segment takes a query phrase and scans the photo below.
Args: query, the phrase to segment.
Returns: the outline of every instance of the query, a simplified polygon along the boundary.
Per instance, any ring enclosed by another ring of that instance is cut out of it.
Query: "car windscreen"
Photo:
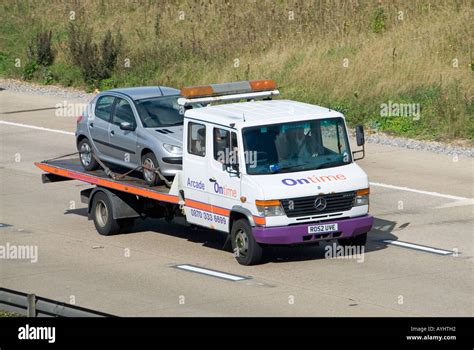
[[[147,128],[172,126],[183,124],[184,112],[183,107],[179,105],[177,101],[180,96],[178,95],[172,95],[174,96],[157,97],[140,100],[136,100],[135,103],[143,126]]]

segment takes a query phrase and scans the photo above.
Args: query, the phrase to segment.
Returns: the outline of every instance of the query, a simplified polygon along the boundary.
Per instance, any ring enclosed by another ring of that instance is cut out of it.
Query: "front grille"
[[[323,195],[294,198],[285,199],[281,200],[285,212],[288,217],[296,217],[318,215],[350,210],[353,206],[355,195],[354,190],[349,192],[345,192]],[[322,210],[316,209],[315,202],[317,198],[323,198],[326,202],[326,208]]]

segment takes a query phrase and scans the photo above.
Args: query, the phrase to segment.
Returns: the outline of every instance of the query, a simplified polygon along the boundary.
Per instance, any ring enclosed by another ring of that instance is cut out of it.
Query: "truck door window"
[[[117,98],[117,100],[114,111],[113,120],[112,118],[113,123],[119,125],[124,122],[131,123],[129,124],[136,125],[136,123],[132,108],[127,100],[121,98]]]
[[[110,121],[110,116],[112,108],[112,107],[115,97],[111,96],[103,96],[98,99],[98,100],[96,104],[95,111],[95,116],[98,118],[108,122]]]
[[[344,133],[343,127],[340,121],[335,122],[334,120],[329,121],[325,121],[321,122],[321,134],[323,147],[331,153],[332,152],[337,154],[341,154],[347,151],[345,144],[342,140]]]
[[[193,154],[199,156],[205,156],[206,142],[206,129],[205,125],[192,122],[188,122],[188,153]]]
[[[217,128],[213,128],[213,137],[214,159],[219,162],[223,164],[229,163],[226,161],[230,151],[230,133],[228,130]]]

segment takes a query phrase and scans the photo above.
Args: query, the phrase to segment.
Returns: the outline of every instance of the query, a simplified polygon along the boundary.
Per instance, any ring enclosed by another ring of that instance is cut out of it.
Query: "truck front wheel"
[[[117,234],[120,230],[120,226],[118,220],[113,218],[113,209],[111,201],[105,193],[99,192],[94,196],[91,208],[91,212],[95,227],[99,234],[107,236]]]
[[[239,264],[244,265],[253,265],[257,264],[261,261],[263,253],[263,249],[256,241],[252,234],[252,230],[250,225],[246,219],[238,219],[232,226],[231,233],[231,237],[232,249],[234,253],[236,259]]]
[[[367,233],[363,233],[365,234],[356,235],[358,236],[343,239],[339,239],[338,242],[341,246],[349,246],[362,247],[366,245],[367,237]]]

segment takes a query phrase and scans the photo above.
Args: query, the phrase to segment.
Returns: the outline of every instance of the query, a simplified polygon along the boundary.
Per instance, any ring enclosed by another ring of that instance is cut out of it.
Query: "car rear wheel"
[[[79,158],[81,163],[85,170],[92,171],[92,170],[96,170],[99,166],[98,162],[96,160],[93,156],[93,153],[91,145],[88,139],[84,138],[79,142],[78,147],[80,154]]]
[[[156,186],[162,184],[162,182],[158,175],[153,171],[148,169],[156,169],[159,167],[158,162],[154,154],[150,152],[142,156],[143,174],[144,179],[149,186]]]

